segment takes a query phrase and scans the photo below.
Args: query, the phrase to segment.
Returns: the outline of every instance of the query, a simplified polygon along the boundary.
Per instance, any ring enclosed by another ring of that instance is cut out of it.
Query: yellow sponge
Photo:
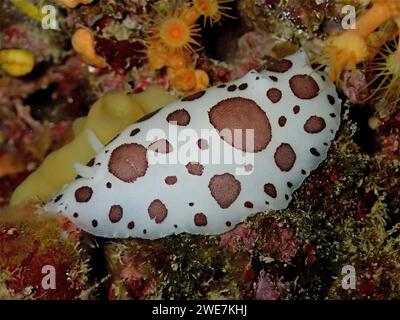
[[[89,143],[87,135],[88,130],[91,130],[103,144],[107,143],[115,136],[126,127],[133,123],[146,114],[166,105],[176,99],[160,87],[157,86],[148,88],[145,92],[133,95],[128,95],[122,92],[118,91],[107,93],[92,106],[87,117],[79,118],[74,122],[73,127],[74,137],[72,141],[47,156],[39,168],[30,175],[13,193],[10,203],[11,206],[16,206],[36,198],[42,201],[46,201],[55,193],[65,185],[73,180],[77,174],[73,168],[73,163],[78,162],[85,164],[96,154]]]

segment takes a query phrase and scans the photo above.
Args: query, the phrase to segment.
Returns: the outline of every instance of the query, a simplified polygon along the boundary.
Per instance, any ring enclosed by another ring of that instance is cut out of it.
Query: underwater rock
[[[15,209],[0,210],[0,299],[25,299],[30,300],[34,299],[51,300],[65,299],[69,300],[76,299],[90,299],[94,297],[96,284],[92,286],[90,278],[90,268],[89,264],[92,242],[86,233],[77,228],[70,222],[53,215],[46,215],[36,205],[33,204]]]

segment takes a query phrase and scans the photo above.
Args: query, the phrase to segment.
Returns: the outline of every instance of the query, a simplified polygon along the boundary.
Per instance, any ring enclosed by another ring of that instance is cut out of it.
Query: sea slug
[[[326,158],[329,147],[339,127],[341,104],[334,85],[328,80],[327,76],[312,69],[305,53],[301,51],[271,65],[266,65],[258,72],[253,70],[240,79],[199,92],[170,104],[151,116],[129,126],[104,147],[91,135],[92,144],[98,153],[87,166],[77,165],[78,177],[67,185],[46,204],[45,210],[67,215],[74,223],[91,234],[104,237],[117,238],[135,237],[153,239],[184,232],[205,235],[225,233],[250,215],[272,209],[277,210],[286,208],[290,202],[294,191],[301,186],[307,176]],[[241,161],[226,161],[225,155],[230,155]],[[249,131],[254,139],[244,139]],[[209,160],[222,157],[220,162]],[[187,147],[192,152],[182,152]]]

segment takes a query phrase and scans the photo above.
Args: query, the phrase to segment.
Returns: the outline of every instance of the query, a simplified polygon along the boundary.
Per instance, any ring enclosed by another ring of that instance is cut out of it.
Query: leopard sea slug
[[[122,238],[133,237],[154,239],[184,232],[203,235],[220,234],[230,230],[248,216],[255,213],[286,208],[290,202],[294,191],[301,186],[308,175],[326,158],[329,147],[340,125],[341,102],[334,86],[325,75],[312,69],[304,52],[300,51],[258,72],[253,70],[240,79],[205,90],[169,104],[150,117],[129,126],[107,145],[103,147],[92,133],[90,139],[97,152],[95,158],[85,166],[77,164],[78,177],[53,197],[45,206],[47,211],[65,214],[77,225],[91,234],[111,238]],[[203,161],[211,155],[220,155],[221,149],[215,147],[216,142],[235,156],[244,156],[249,162],[221,162]],[[249,130],[253,138],[250,143],[241,136],[225,134],[238,129]],[[193,153],[183,161],[179,151],[189,145]],[[179,139],[179,134],[189,129],[193,134],[190,140]],[[164,137],[151,134],[154,130],[167,133]],[[153,159],[166,160],[157,162]]]

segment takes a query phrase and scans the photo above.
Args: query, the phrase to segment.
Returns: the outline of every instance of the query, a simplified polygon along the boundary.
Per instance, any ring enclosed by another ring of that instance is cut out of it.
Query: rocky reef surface
[[[356,60],[336,61],[328,53],[341,51],[340,37],[349,30],[341,30],[342,7],[350,4],[366,26],[377,23],[366,18],[381,1],[356,0],[282,1],[275,0],[201,1],[169,1],[133,0],[57,1],[57,30],[43,29],[41,8],[52,1],[5,1],[0,4],[0,208],[0,299],[327,299],[399,299],[400,269],[400,114],[398,92],[400,69],[396,68],[398,46],[397,7],[363,39],[375,49]],[[45,215],[42,200],[35,198],[16,209],[8,207],[12,193],[44,160],[48,154],[71,141],[79,119],[87,115],[91,105],[106,93],[117,89],[129,93],[139,93],[152,86],[159,85],[172,94],[181,96],[240,77],[249,70],[296,51],[303,46],[309,54],[315,67],[342,71],[333,78],[344,101],[341,127],[325,162],[311,174],[286,210],[268,212],[251,217],[231,231],[219,236],[178,235],[152,241],[139,239],[115,240],[96,238],[80,230],[65,218]],[[178,19],[182,30],[188,30],[187,38],[179,39],[157,36],[171,18]],[[57,276],[54,290],[46,290],[43,280],[47,273],[45,266],[54,266]],[[357,288],[343,288],[344,268],[354,267]],[[354,57],[361,49],[350,43],[342,56]],[[180,44],[183,50],[171,50]]]

